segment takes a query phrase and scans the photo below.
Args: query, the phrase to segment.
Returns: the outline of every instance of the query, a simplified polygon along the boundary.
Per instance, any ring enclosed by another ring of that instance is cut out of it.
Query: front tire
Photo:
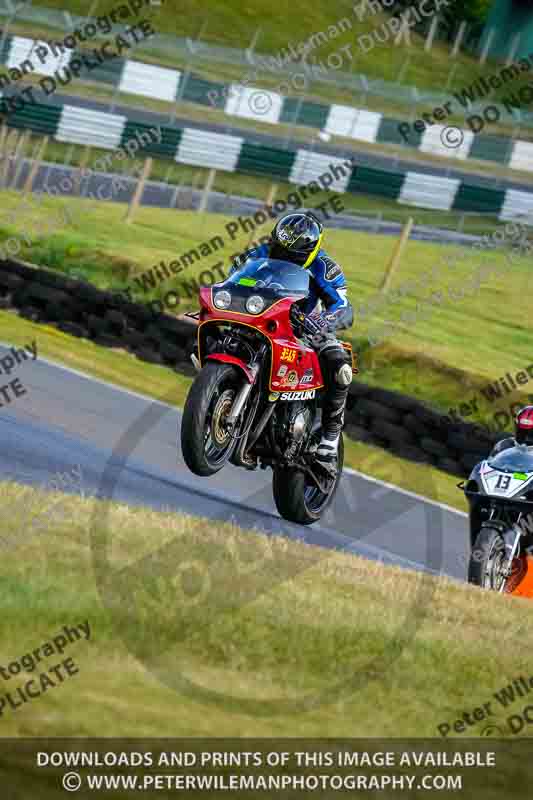
[[[305,525],[313,524],[320,519],[334,499],[342,474],[344,455],[344,449],[343,438],[341,433],[338,449],[338,456],[337,475],[328,494],[321,493],[310,477],[304,472],[295,468],[275,467],[273,477],[273,491],[276,508],[282,517],[292,522]]]
[[[220,363],[208,362],[203,368],[192,385],[186,400],[181,424],[181,447],[184,460],[190,470],[195,474],[203,477],[213,475],[220,471],[230,458],[237,441],[234,431],[225,430],[224,424],[243,381],[242,375],[234,366]]]
[[[501,573],[501,567],[505,560],[505,542],[499,530],[491,527],[485,527],[480,530],[475,540],[470,556],[468,572],[468,582],[489,590],[500,591],[502,584],[506,579]]]

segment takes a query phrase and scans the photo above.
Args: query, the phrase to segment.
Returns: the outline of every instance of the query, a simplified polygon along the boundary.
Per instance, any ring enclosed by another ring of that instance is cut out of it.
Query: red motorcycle
[[[318,521],[333,499],[341,477],[343,465],[343,441],[341,435],[336,470],[329,474],[314,462],[321,433],[321,401],[324,385],[318,358],[314,350],[297,338],[297,325],[304,317],[295,304],[308,296],[309,274],[297,265],[273,259],[250,259],[222,283],[201,289],[198,336],[198,358],[192,357],[199,372],[188,394],[182,419],[181,444],[184,459],[191,472],[201,476],[214,475],[228,462],[247,469],[273,467],[273,497],[280,515],[295,523],[308,524]]]

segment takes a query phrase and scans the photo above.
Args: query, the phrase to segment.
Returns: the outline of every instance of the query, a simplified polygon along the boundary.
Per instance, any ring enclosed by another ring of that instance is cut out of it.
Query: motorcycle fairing
[[[272,353],[272,366],[270,380],[270,387],[271,391],[292,390],[317,390],[324,386],[318,357],[315,351],[298,341],[280,337],[271,339]]]
[[[324,386],[323,378],[318,357],[314,350],[295,338],[289,319],[289,310],[293,302],[293,298],[282,298],[259,314],[255,315],[228,310],[221,311],[215,308],[212,301],[211,288],[203,287],[200,292],[202,307],[198,329],[198,347],[200,363],[204,361],[202,338],[204,326],[213,323],[229,323],[252,328],[261,332],[269,343],[271,350],[271,364],[269,380],[269,387],[272,392],[320,389]],[[246,365],[239,359],[235,359],[243,369]]]
[[[255,377],[243,360],[231,355],[224,353],[215,353],[207,356],[207,360],[212,360],[236,365],[242,369],[249,383],[253,383]]]
[[[533,482],[532,460],[529,456],[526,460],[513,453],[514,447],[510,452],[504,451],[500,456],[505,455],[505,459],[497,457],[493,459],[483,461],[480,466],[479,473],[484,491],[489,496],[512,498],[530,489]]]

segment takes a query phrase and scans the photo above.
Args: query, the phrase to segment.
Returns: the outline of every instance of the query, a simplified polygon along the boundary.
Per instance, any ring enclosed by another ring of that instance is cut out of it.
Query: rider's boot
[[[337,465],[338,447],[344,422],[344,400],[343,398],[342,407],[335,409],[329,408],[325,406],[323,410],[322,421],[322,437],[315,456],[316,462],[325,470],[331,474],[336,473]]]
[[[338,448],[344,422],[344,412],[349,389],[352,379],[352,367],[345,362],[343,353],[339,364],[338,354],[334,351],[340,347],[336,342],[337,348],[331,347],[330,351],[334,359],[334,367],[332,379],[329,383],[323,406],[322,417],[322,437],[316,452],[316,462],[326,470],[330,475],[336,473]]]

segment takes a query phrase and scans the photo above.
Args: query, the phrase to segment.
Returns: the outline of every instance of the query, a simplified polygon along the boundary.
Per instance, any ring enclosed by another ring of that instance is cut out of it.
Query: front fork
[[[257,370],[254,372],[253,381],[251,382],[246,381],[244,385],[240,390],[235,398],[230,412],[227,418],[227,425],[233,430],[242,413],[251,392],[255,384],[255,380],[257,375]]]
[[[259,371],[264,359],[266,348],[262,345],[252,361],[247,367],[252,374],[252,381],[247,380],[236,396],[226,422],[233,430],[240,418],[252,391],[256,384]]]
[[[501,571],[504,578],[498,592],[503,593],[508,579],[512,573],[512,564],[518,553],[520,542],[523,533],[517,522],[512,527],[507,530],[504,535],[505,550],[507,559]]]

